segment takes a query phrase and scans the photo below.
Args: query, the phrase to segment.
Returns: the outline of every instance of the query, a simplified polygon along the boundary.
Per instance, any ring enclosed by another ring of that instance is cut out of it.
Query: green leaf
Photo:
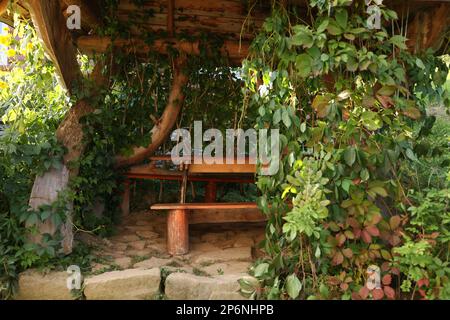
[[[406,155],[410,160],[414,161],[418,161],[417,157],[416,156],[412,150],[411,149],[407,149],[406,151]]]
[[[334,19],[331,19],[327,27],[327,31],[332,35],[338,35],[342,34],[342,30],[338,24]]]
[[[394,45],[403,50],[407,50],[407,47],[405,43],[406,42],[406,38],[403,36],[399,35],[395,35],[388,41]]]
[[[296,59],[296,68],[298,72],[301,77],[305,78],[309,76],[311,72],[311,68],[313,61],[311,57],[308,54],[304,53],[299,55],[298,55]]]
[[[284,109],[283,108],[282,116],[282,120],[284,124],[287,128],[290,128],[292,123],[288,110]]]
[[[286,279],[286,290],[291,299],[296,299],[299,295],[302,288],[302,285],[300,281],[296,275],[294,274],[290,274]]]
[[[417,67],[418,67],[423,70],[426,68],[424,64],[420,58],[417,58],[415,62],[416,62]]]
[[[329,23],[329,19],[327,18],[325,18],[320,24],[317,28],[316,32],[319,33],[323,33],[326,29],[327,28]]]
[[[312,107],[317,113],[318,117],[323,118],[324,118],[329,114],[330,108],[329,102],[332,96],[328,95],[317,95],[314,99],[312,103]]]
[[[344,153],[344,159],[346,163],[348,166],[352,166],[355,162],[356,158],[356,152],[355,148],[351,147],[350,147],[346,149]]]
[[[267,273],[268,272],[269,264],[267,263],[262,263],[258,265],[257,265],[254,271],[255,278],[256,277],[260,277]]]
[[[281,109],[277,109],[274,113],[273,117],[273,121],[274,125],[277,125],[281,120]]]
[[[338,10],[335,17],[336,19],[337,24],[343,29],[345,29],[347,28],[348,18],[348,14],[347,10],[343,9],[339,10]]]

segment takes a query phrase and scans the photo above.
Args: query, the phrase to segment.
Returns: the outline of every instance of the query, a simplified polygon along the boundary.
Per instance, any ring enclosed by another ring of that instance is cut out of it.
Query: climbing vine
[[[257,128],[279,128],[282,158],[279,173],[271,177],[259,176],[257,183],[260,192],[259,205],[268,218],[266,238],[261,247],[269,255],[254,267],[254,275],[260,280],[257,289],[250,283],[242,283],[243,292],[270,299],[330,299],[400,298],[407,294],[416,297],[418,286],[427,298],[448,298],[449,280],[447,241],[429,241],[429,231],[411,232],[409,225],[416,223],[410,213],[415,202],[408,194],[408,175],[400,169],[401,164],[418,161],[414,148],[417,130],[429,121],[425,108],[434,99],[447,99],[440,88],[448,73],[448,66],[431,52],[415,55],[408,53],[401,20],[394,11],[381,6],[382,22],[380,30],[368,28],[365,1],[309,1],[310,15],[306,19],[293,9],[274,2],[272,15],[267,19],[252,45],[252,55],[243,64],[243,77],[250,108],[258,111]],[[382,285],[371,291],[366,288],[367,270],[372,265],[381,266]],[[444,208],[448,208],[448,197],[441,194]],[[442,272],[435,272],[440,265]]]

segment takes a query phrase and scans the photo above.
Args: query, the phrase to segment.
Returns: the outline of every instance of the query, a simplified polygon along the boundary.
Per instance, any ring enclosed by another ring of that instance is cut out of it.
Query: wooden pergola
[[[119,0],[118,13],[119,20],[124,21],[144,10],[154,13],[144,21],[145,31],[163,36],[157,37],[151,46],[142,41],[142,29],[131,29],[131,37],[126,39],[113,39],[96,34],[97,29],[102,26],[106,13],[101,0],[14,0],[15,4],[23,14],[30,16],[45,46],[46,51],[56,66],[60,79],[70,94],[75,85],[82,77],[77,58],[78,51],[89,55],[106,52],[111,45],[122,50],[146,53],[151,52],[168,53],[168,48],[174,48],[188,56],[200,54],[199,41],[178,40],[176,36],[182,33],[195,36],[201,32],[205,32],[218,35],[224,40],[221,53],[227,56],[233,64],[238,65],[248,55],[249,45],[271,10],[271,1],[215,0],[153,0],[143,1],[143,7],[137,7],[132,0]],[[408,46],[411,51],[420,51],[429,48],[439,50],[447,37],[450,25],[450,0],[385,0],[384,3],[395,10],[399,16],[407,20],[407,27]],[[52,169],[42,177],[36,179],[30,202],[31,207],[36,208],[43,204],[52,203],[56,198],[58,192],[66,187],[70,176],[77,174],[76,169],[67,169],[66,163],[79,157],[83,153],[82,136],[82,127],[78,119],[95,110],[85,100],[81,100],[72,107],[57,132],[58,139],[68,150],[63,168],[59,170]],[[189,80],[180,67],[185,63],[181,57],[176,63],[167,105],[161,117],[150,133],[152,143],[147,147],[135,148],[132,157],[117,156],[117,167],[138,164],[155,152],[167,138],[175,123],[184,98],[183,88]],[[68,5],[78,5],[81,10],[81,30],[69,30],[66,25]],[[298,12],[308,15],[307,0],[280,0],[287,5],[296,6]],[[63,232],[65,235],[64,250],[70,253],[72,244],[70,218]],[[107,81],[100,71],[102,66],[97,65],[92,76],[98,87],[105,86]],[[5,11],[8,0],[0,0],[0,15],[5,23],[11,20]],[[51,233],[55,231],[50,222],[42,226],[41,231]],[[96,88],[90,93],[95,96]]]

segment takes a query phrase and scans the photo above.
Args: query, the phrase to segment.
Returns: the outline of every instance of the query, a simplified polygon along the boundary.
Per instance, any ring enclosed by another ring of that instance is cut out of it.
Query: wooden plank
[[[256,203],[252,202],[247,202],[233,203],[188,203],[182,204],[178,203],[156,204],[151,206],[151,210],[210,210],[208,209],[220,210],[224,209],[225,210],[250,209],[257,209],[258,207]]]
[[[225,209],[220,210],[212,209],[192,210],[189,214],[189,224],[196,224],[219,223],[228,223],[251,222],[264,222],[268,219],[263,215],[259,209],[250,208],[250,209],[231,210]]]
[[[77,53],[75,48],[72,43],[71,35],[66,25],[66,22],[62,13],[62,9],[58,0],[49,0],[45,1],[37,0],[26,0],[25,3],[31,14],[32,19],[40,37],[43,40],[46,51],[52,59],[64,86],[71,92],[74,83],[81,78],[81,74],[77,59]]]
[[[82,36],[77,39],[77,46],[84,54],[105,53],[111,46],[120,47],[131,52],[135,52],[145,54],[149,52],[158,52],[162,54],[167,54],[172,48],[190,55],[201,55],[200,44],[198,41],[188,41],[172,39],[158,39],[150,46],[140,39],[136,38],[132,39],[115,39],[113,42],[110,37],[90,36]],[[243,59],[247,57],[249,49],[249,42],[244,42],[240,43],[237,41],[225,41],[221,51],[224,56],[229,56],[230,60],[235,63],[240,63]]]

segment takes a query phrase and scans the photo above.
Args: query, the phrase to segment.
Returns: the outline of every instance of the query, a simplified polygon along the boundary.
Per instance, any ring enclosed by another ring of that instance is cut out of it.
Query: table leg
[[[217,196],[217,183],[213,182],[208,182],[205,188],[205,195],[204,202],[207,203],[212,203],[216,202]]]

